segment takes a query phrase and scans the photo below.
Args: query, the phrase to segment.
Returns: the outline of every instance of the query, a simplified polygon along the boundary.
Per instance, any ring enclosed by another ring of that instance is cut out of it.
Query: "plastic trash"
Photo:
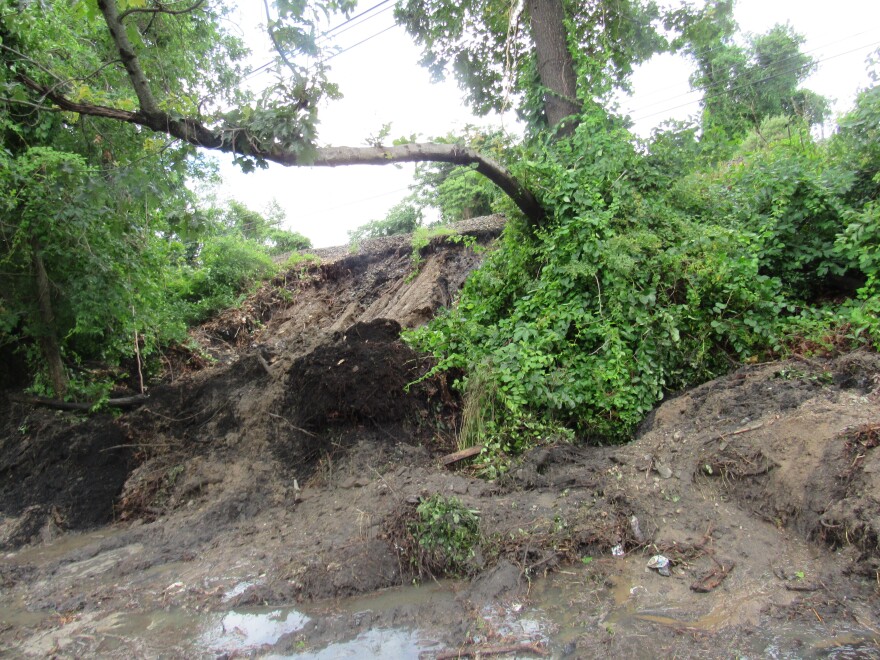
[[[659,574],[667,577],[670,576],[670,560],[663,555],[656,555],[651,558],[647,564],[648,568],[657,570]]]
[[[619,544],[614,546],[611,550],[613,556],[617,557],[621,557],[625,554],[623,544]]]

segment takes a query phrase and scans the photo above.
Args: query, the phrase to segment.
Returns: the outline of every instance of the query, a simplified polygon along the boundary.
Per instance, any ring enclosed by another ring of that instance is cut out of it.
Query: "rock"
[[[672,477],[673,473],[671,469],[667,465],[663,464],[658,464],[655,468],[656,471],[662,479],[668,479]]]

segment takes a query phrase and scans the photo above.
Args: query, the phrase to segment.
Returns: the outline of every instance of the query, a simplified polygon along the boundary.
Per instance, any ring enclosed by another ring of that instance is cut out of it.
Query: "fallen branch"
[[[718,587],[726,578],[736,565],[733,561],[727,568],[718,563],[718,568],[701,577],[690,586],[691,590],[700,593],[709,593]]]
[[[447,466],[451,464],[479,454],[483,450],[483,445],[477,445],[443,456],[440,460],[441,465]]]
[[[42,406],[60,410],[79,411],[89,411],[99,404],[106,407],[127,408],[136,406],[146,402],[149,398],[148,395],[139,395],[109,399],[105,401],[89,403],[85,402],[75,402],[43,397],[33,397],[13,395],[9,398],[16,402],[25,404]]]
[[[530,644],[515,644],[496,646],[483,646],[473,647],[456,651],[444,652],[431,656],[428,654],[421,654],[420,657],[432,657],[436,660],[451,660],[460,658],[490,656],[491,655],[528,653],[544,657],[548,653],[537,643]]]
[[[320,437],[318,435],[305,429],[295,425],[286,418],[281,415],[274,413],[269,413],[269,416],[279,419],[285,422],[293,429],[314,438]]]
[[[55,89],[41,84],[23,74],[18,74],[18,79],[26,86],[61,109],[87,116],[98,117],[135,125],[176,138],[195,146],[235,154],[246,154],[255,158],[288,166],[334,167],[348,165],[382,165],[412,162],[439,162],[472,167],[499,187],[517,206],[534,226],[540,226],[546,218],[546,214],[537,197],[498,162],[466,146],[446,143],[417,143],[387,146],[345,147],[319,147],[306,158],[299,151],[274,145],[260,146],[259,140],[245,130],[237,130],[231,138],[224,138],[224,130],[207,125],[196,118],[180,118],[159,110],[141,71],[125,45],[119,45],[119,50],[140,103],[140,110],[135,111],[75,101]],[[124,36],[124,28],[110,32],[115,36]]]
[[[757,430],[764,426],[764,422],[759,422],[753,425],[738,429],[729,433],[714,436],[704,441],[704,444],[709,444],[710,442],[722,440],[734,436],[743,434]]]

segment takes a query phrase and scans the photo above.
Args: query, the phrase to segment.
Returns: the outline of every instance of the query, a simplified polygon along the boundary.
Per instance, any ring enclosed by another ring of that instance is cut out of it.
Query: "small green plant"
[[[576,439],[572,430],[551,421],[545,421],[529,413],[517,418],[506,417],[504,423],[499,423],[494,420],[486,424],[485,431],[482,442],[485,447],[475,461],[477,474],[485,479],[492,480],[506,473],[519,456],[530,449],[543,444],[552,444],[558,442],[572,442]]]
[[[454,230],[447,226],[439,226],[431,228],[421,227],[416,228],[412,235],[412,246],[411,261],[413,268],[413,272],[410,277],[414,277],[418,272],[423,260],[421,254],[422,249],[428,246],[432,240],[438,237],[444,236],[448,237],[454,235]]]
[[[315,254],[309,253],[294,252],[287,260],[284,267],[288,269],[299,268],[307,268],[311,266],[319,266],[321,263],[321,258]]]
[[[450,227],[445,225],[431,227],[419,227],[414,230],[412,237],[412,245],[411,262],[416,272],[417,272],[423,260],[421,256],[421,251],[430,244],[432,240],[440,237],[444,237],[446,241],[458,244],[462,244],[471,249],[476,253],[480,253],[484,249],[478,245],[476,237],[471,235],[460,234]]]
[[[418,552],[411,560],[421,575],[461,575],[468,573],[468,564],[473,557],[480,540],[478,511],[466,508],[456,497],[446,498],[439,495],[434,495],[421,501],[416,510],[417,518],[408,524],[408,532],[414,541]]]

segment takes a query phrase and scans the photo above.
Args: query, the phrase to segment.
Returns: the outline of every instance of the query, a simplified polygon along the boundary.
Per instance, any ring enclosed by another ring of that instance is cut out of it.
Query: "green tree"
[[[756,355],[773,343],[783,302],[777,282],[761,273],[747,233],[724,227],[678,211],[667,200],[668,191],[657,184],[657,172],[634,147],[634,140],[621,123],[597,108],[583,115],[572,137],[548,142],[533,151],[528,164],[535,187],[542,191],[542,202],[553,213],[543,229],[531,237],[514,223],[509,223],[502,246],[467,283],[457,307],[409,337],[414,343],[438,357],[439,369],[454,368],[488,377],[504,421],[490,430],[483,442],[505,453],[515,452],[539,438],[555,435],[554,425],[577,430],[581,436],[608,440],[623,439],[668,390],[682,388],[725,370],[733,359]]]
[[[69,389],[67,366],[94,359],[112,365],[129,356],[145,357],[162,341],[183,336],[184,327],[168,287],[179,251],[173,228],[193,201],[184,181],[210,174],[211,170],[191,145],[170,142],[152,133],[139,133],[114,120],[69,113],[43,111],[22,82],[30,69],[41,67],[29,53],[38,54],[52,69],[56,86],[70,90],[78,100],[101,102],[114,97],[128,79],[123,70],[106,66],[96,45],[107,31],[103,23],[90,19],[87,4],[58,3],[45,12],[31,4],[6,1],[0,4],[0,128],[3,166],[0,170],[0,251],[2,291],[0,341],[27,353],[39,387],[61,396]],[[194,46],[195,32],[186,34],[153,24],[149,37]],[[208,61],[193,48],[176,56],[183,67],[197,67]],[[165,76],[160,83],[180,89],[180,80]]]
[[[405,199],[391,208],[384,219],[371,221],[349,232],[350,242],[356,243],[362,240],[402,234],[413,233],[423,222],[423,211],[409,200]]]
[[[0,337],[29,352],[34,372],[48,371],[48,388],[62,396],[68,389],[65,361],[79,362],[84,359],[115,360],[142,350],[148,352],[158,341],[179,335],[183,331],[167,298],[164,285],[169,257],[164,244],[151,229],[149,218],[137,217],[126,195],[120,196],[116,178],[104,177],[81,156],[45,147],[32,147],[15,157],[5,156],[0,181],[0,261],[3,265]],[[30,349],[34,340],[37,353]]]
[[[254,211],[237,201],[231,200],[221,213],[220,220],[226,233],[231,233],[265,247],[269,254],[276,255],[294,250],[305,249],[311,247],[311,241],[306,237],[296,232],[283,229],[282,225],[285,219],[284,211],[275,203],[270,206],[266,215]]]
[[[317,108],[322,99],[338,97],[338,89],[327,79],[327,67],[315,40],[320,19],[339,12],[348,13],[355,4],[350,0],[316,0],[312,2],[275,1],[273,14],[266,2],[268,33],[277,52],[275,83],[260,92],[249,92],[239,63],[245,52],[240,42],[225,29],[228,6],[221,1],[199,3],[177,10],[155,0],[135,5],[108,0],[72,4],[58,0],[43,5],[4,0],[0,8],[0,46],[9,65],[0,75],[0,89],[10,103],[46,111],[59,110],[141,126],[177,139],[189,145],[231,153],[246,170],[272,162],[288,165],[382,164],[431,160],[474,166],[497,185],[536,223],[545,215],[533,195],[497,163],[468,148],[452,145],[418,144],[349,148],[317,147]]]
[[[556,126],[566,117],[579,115],[585,101],[605,95],[613,85],[625,85],[633,66],[665,47],[665,42],[652,26],[659,13],[655,3],[636,0],[584,2],[565,0],[530,0],[520,4],[497,0],[469,0],[462,2],[443,0],[407,0],[397,6],[396,17],[424,49],[423,62],[437,79],[454,73],[474,111],[481,114],[514,106],[535,126]]]
[[[828,108],[827,100],[808,90],[799,89],[800,84],[815,70],[816,62],[799,49],[805,40],[788,26],[777,25],[765,34],[750,37],[744,47],[736,42],[737,26],[733,18],[734,0],[713,0],[697,10],[688,5],[669,14],[666,19],[667,26],[680,32],[672,46],[690,55],[697,66],[691,80],[692,87],[703,92],[703,108],[702,127],[705,139],[711,142],[722,142],[740,139],[749,131],[759,129],[765,120],[774,116],[787,116],[811,125],[823,121]]]

